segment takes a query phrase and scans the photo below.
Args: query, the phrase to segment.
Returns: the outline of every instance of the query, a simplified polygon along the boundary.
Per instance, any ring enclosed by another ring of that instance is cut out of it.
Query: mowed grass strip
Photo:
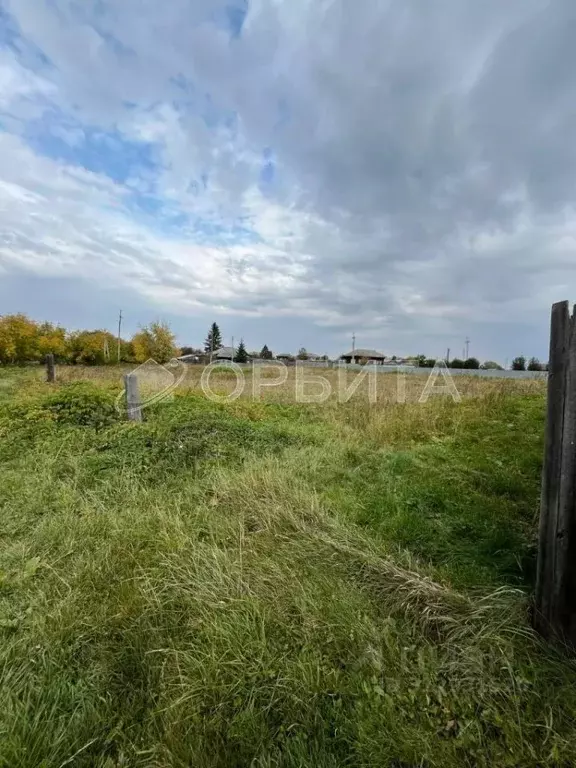
[[[115,387],[90,382],[50,390],[34,382],[0,406],[0,501],[3,524],[0,555],[0,688],[0,766],[24,766],[569,766],[576,751],[576,670],[573,662],[540,643],[529,630],[529,596],[537,513],[544,402],[541,393],[481,392],[457,406],[440,399],[370,410],[362,401],[330,408],[241,400],[224,406],[209,402],[194,389],[150,410],[143,426],[124,423],[113,407]]]

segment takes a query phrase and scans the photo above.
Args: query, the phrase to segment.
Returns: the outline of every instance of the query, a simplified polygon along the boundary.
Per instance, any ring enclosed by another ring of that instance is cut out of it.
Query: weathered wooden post
[[[534,613],[534,626],[544,637],[562,642],[576,648],[576,385],[576,309],[571,317],[568,301],[555,304],[552,309],[548,387],[547,418],[540,519],[536,590]]]
[[[141,403],[138,385],[138,380],[136,374],[128,374],[124,376],[128,420],[142,422],[142,417]]]
[[[46,379],[49,384],[55,382],[55,363],[53,354],[46,354]]]

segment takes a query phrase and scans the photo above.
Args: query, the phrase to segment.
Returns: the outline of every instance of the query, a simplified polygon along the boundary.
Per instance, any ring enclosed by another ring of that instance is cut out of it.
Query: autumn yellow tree
[[[75,364],[94,365],[103,365],[116,361],[117,340],[110,332],[103,330],[94,330],[92,331],[81,331],[71,334],[69,341],[70,357],[70,361]]]
[[[131,363],[135,362],[135,358],[133,346],[132,341],[126,341],[121,338],[120,358],[121,362],[127,362]],[[117,358],[117,353],[116,355],[115,362]]]
[[[39,338],[39,331],[38,324],[23,314],[0,316],[0,363],[22,363],[39,359],[40,355],[38,342]]]
[[[50,353],[54,355],[57,360],[63,361],[67,358],[68,352],[68,346],[65,329],[45,321],[38,328],[38,350],[41,358]]]
[[[132,344],[134,355],[136,362],[143,363],[150,359],[154,360],[158,363],[163,363],[167,362],[172,358],[177,355],[177,349],[175,343],[175,337],[168,324],[161,322],[154,322],[148,326],[144,326],[132,339]]]
[[[63,328],[49,322],[37,323],[23,314],[0,315],[0,364],[16,364],[43,360],[47,354],[53,354],[59,363],[66,362],[83,365],[98,365],[113,364],[118,361],[118,338],[107,330],[80,330],[69,333]],[[163,364],[179,353],[175,345],[175,337],[167,323],[155,322],[142,328],[131,341],[120,339],[120,358],[122,362],[143,362],[151,358]]]

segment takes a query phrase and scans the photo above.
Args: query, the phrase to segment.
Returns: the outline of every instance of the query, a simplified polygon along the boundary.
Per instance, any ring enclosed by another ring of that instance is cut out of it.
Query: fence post
[[[127,374],[124,377],[128,419],[137,422],[142,422],[141,400],[140,399],[137,376],[134,374]]]
[[[576,506],[575,502],[576,482],[576,311],[570,316],[569,303],[565,301],[552,306],[545,450],[542,484],[534,621],[534,628],[545,637],[576,647]]]
[[[47,382],[51,383],[55,382],[55,363],[53,354],[46,354],[46,378]]]

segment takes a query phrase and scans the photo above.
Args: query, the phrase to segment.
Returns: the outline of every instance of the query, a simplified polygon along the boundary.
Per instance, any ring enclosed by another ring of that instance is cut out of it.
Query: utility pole
[[[466,336],[465,343],[465,359],[468,359],[469,357],[469,351],[470,339],[467,337]]]
[[[212,364],[215,350],[214,326],[214,323],[211,327],[209,335],[210,339],[210,364]]]
[[[352,336],[352,358],[351,360],[352,364],[355,364],[355,346],[356,338],[355,331]]]
[[[446,358],[446,363],[449,364],[450,362],[450,353],[451,351],[449,347],[448,346]]]
[[[119,313],[118,329],[117,346],[117,361],[119,365],[121,358],[121,330],[123,315],[122,310],[120,310]]]
[[[232,336],[232,361],[234,361],[235,354],[234,353],[234,336]]]

